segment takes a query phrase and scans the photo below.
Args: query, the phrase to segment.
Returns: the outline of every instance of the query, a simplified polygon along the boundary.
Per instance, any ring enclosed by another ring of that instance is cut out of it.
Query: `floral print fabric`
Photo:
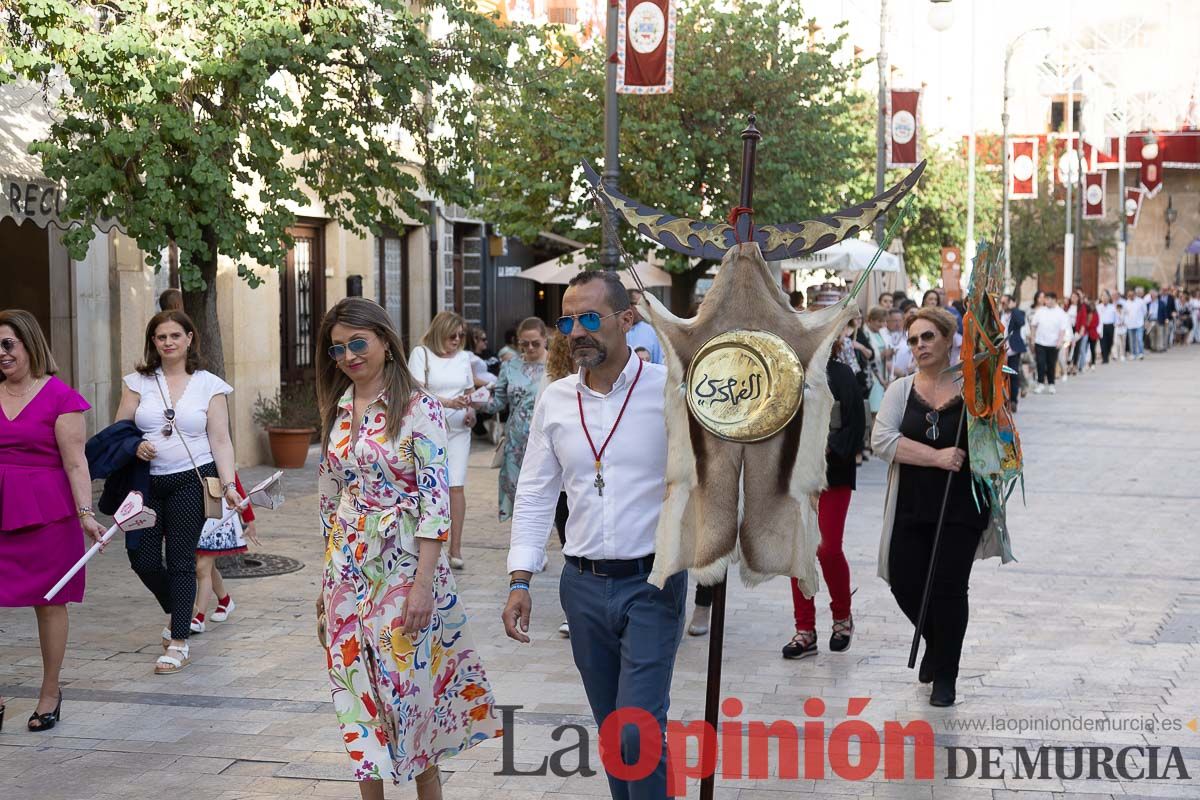
[[[373,402],[362,420],[354,420],[352,389],[342,399],[320,468],[320,511],[326,544],[323,596],[328,624],[327,661],[335,710],[358,781],[390,778],[397,783],[409,780],[441,760],[500,733],[492,695],[480,658],[469,640],[466,615],[444,556],[439,555],[434,581],[434,612],[430,625],[412,639],[402,632],[401,614],[417,570],[417,539],[446,540],[450,526],[446,458],[446,429],[440,402],[418,391],[408,406],[398,437],[390,441],[385,434],[389,405],[386,393]]]
[[[518,357],[505,362],[501,369],[498,381],[494,385],[492,399],[481,411],[494,414],[507,407],[510,414],[505,425],[505,438],[502,461],[499,474],[499,521],[504,522],[511,518],[516,490],[525,451],[527,446],[536,399],[545,375],[545,364],[541,362],[527,362]]]

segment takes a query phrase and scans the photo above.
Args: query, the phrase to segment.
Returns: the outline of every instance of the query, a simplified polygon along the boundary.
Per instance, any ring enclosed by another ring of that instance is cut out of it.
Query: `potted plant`
[[[304,466],[310,444],[319,426],[319,416],[315,401],[315,387],[309,384],[290,384],[276,391],[273,397],[258,396],[253,407],[253,420],[267,431],[273,464],[278,468],[296,469]]]

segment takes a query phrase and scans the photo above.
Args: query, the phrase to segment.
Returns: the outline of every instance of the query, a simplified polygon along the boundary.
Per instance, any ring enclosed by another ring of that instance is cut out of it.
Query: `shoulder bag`
[[[166,415],[170,428],[177,433],[203,489],[204,512],[207,519],[220,519],[223,515],[223,494],[219,477],[206,477],[201,474],[186,442],[186,438],[183,432],[177,427],[175,411],[171,406],[162,386],[157,372],[154,379],[166,410]]]

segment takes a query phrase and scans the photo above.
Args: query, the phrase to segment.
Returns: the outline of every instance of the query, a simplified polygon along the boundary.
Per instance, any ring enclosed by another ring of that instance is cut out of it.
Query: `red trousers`
[[[830,487],[820,495],[818,507],[818,520],[821,540],[817,550],[817,555],[831,600],[830,607],[833,619],[838,620],[848,618],[851,613],[851,599],[849,566],[843,551],[844,528],[853,489],[847,486]],[[805,598],[796,580],[791,580],[796,630],[815,630],[815,604],[813,599]]]

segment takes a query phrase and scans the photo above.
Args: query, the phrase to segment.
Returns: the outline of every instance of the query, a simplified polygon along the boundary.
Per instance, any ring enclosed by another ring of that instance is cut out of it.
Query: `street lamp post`
[[[875,182],[876,196],[884,191],[885,174],[887,122],[886,115],[887,91],[887,56],[886,45],[887,17],[887,0],[880,0],[880,42],[878,58],[878,83]],[[884,215],[880,214],[874,224],[873,236],[876,242],[881,243],[884,237],[885,225]]]
[[[602,182],[609,191],[616,190],[619,176],[619,120],[617,91],[617,31],[619,22],[618,3],[610,2],[608,7],[606,31],[606,53],[610,56],[606,61],[606,83],[604,99],[604,134],[605,152]],[[616,239],[617,227],[615,218],[612,225],[601,225],[601,246],[599,256],[600,265],[605,270],[617,270],[619,263],[619,244]],[[609,213],[602,206],[600,213]]]
[[[1010,92],[1009,73],[1011,60],[1016,46],[1023,37],[1033,32],[1049,32],[1049,28],[1044,26],[1030,29],[1018,34],[1006,47],[1003,74],[1002,127],[1002,176],[1003,242],[1005,270],[1004,275],[1004,286],[1006,291],[1013,291],[1010,251],[1009,177],[1010,171],[1008,141],[1010,116],[1008,110]]]

